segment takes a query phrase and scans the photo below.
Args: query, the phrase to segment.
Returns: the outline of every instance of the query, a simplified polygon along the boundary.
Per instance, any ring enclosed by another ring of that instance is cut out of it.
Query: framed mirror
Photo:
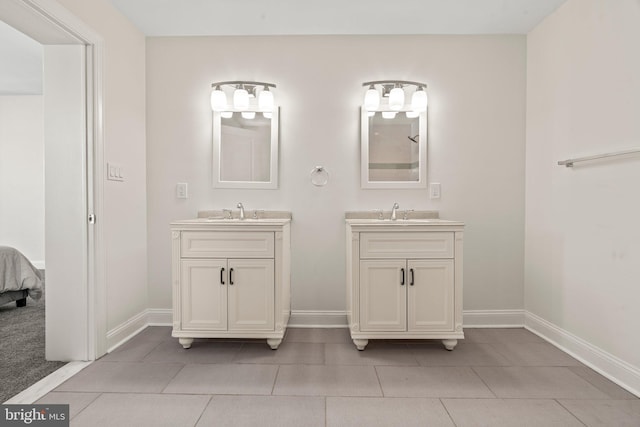
[[[427,116],[426,112],[414,113],[405,109],[398,111],[384,110],[368,111],[362,107],[361,112],[361,187],[365,189],[385,188],[390,189],[403,189],[426,188],[427,184]]]
[[[278,188],[278,145],[279,139],[278,126],[279,108],[275,108],[271,113],[263,113],[256,110],[226,112],[214,111],[213,115],[213,187],[220,188],[273,189]]]

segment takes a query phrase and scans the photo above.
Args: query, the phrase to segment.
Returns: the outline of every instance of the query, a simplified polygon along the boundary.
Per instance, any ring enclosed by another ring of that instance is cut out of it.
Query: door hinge
[[[96,219],[95,214],[89,214],[88,216],[88,220],[89,224],[95,224]]]

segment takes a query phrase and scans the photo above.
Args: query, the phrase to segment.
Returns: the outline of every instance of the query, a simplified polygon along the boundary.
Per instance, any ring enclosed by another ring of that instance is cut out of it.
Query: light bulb
[[[372,84],[369,89],[366,91],[364,99],[364,108],[369,111],[375,110],[379,108],[380,102],[380,95],[379,93]]]
[[[266,86],[265,89],[260,92],[258,96],[258,104],[259,110],[264,111],[272,111],[274,104],[274,98],[272,92],[271,93]]]
[[[401,110],[404,105],[404,91],[401,87],[396,87],[390,91],[389,98],[389,108],[393,110]]]
[[[211,92],[211,107],[213,111],[220,111],[227,107],[227,101],[226,94],[221,90],[219,86],[215,86],[217,87]]]
[[[243,111],[242,113],[241,111],[242,118],[247,119],[254,119],[256,114],[255,111]]]
[[[382,113],[382,117],[385,119],[392,119],[396,117],[397,112],[393,111],[383,111]]]
[[[425,91],[420,87],[412,94],[411,106],[412,110],[418,112],[426,111],[427,105],[427,95]]]
[[[249,106],[249,97],[248,93],[244,88],[239,87],[234,91],[233,100],[234,108],[238,110],[246,110]]]
[[[224,118],[228,119],[233,117],[233,112],[231,111],[225,111],[221,112],[221,117]]]
[[[419,116],[419,112],[415,111],[407,111],[406,113],[406,117],[409,118],[415,118]]]

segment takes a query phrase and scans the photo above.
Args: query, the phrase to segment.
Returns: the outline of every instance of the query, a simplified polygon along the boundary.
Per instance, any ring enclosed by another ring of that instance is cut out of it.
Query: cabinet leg
[[[368,343],[368,339],[353,339],[353,341],[355,345],[359,351],[363,351],[367,345]]]
[[[191,346],[194,340],[193,338],[179,338],[179,342],[183,347],[185,349],[189,349]]]
[[[280,338],[273,339],[269,338],[271,339],[267,339],[267,344],[269,345],[272,350],[277,350],[282,341],[282,339]]]
[[[442,340],[442,342],[444,346],[447,350],[451,351],[456,347],[458,340],[456,339],[444,339],[446,340]]]

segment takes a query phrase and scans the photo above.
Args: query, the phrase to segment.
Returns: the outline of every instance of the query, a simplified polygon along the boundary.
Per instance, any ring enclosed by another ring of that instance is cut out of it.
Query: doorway
[[[44,53],[45,215],[46,293],[46,356],[48,360],[74,361],[95,359],[106,353],[106,320],[104,267],[102,243],[102,175],[103,153],[102,120],[102,41],[96,34],[55,2],[41,2],[26,0],[11,0],[0,3],[0,20],[42,44]]]

